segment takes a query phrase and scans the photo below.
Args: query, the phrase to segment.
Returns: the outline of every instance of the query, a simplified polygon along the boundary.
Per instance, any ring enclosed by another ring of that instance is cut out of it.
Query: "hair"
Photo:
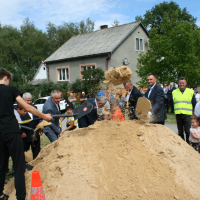
[[[17,103],[17,109],[21,110],[25,109],[24,108],[21,104]]]
[[[127,84],[132,85],[133,84],[131,80],[128,81],[122,84],[125,85]]]
[[[200,87],[197,87],[197,90],[200,90]]]
[[[153,76],[157,79],[156,75],[154,73],[151,73],[147,74],[147,77],[152,75]]]
[[[113,106],[118,106],[119,104],[118,105],[118,100],[117,99],[113,99],[110,104],[111,108]]]
[[[173,82],[169,83],[174,86],[174,83]]]
[[[119,91],[119,95],[120,99],[122,96],[122,89],[119,87],[118,86],[115,90],[115,93],[117,96],[118,92],[116,91]]]
[[[195,116],[193,116],[192,118],[191,116],[191,121],[194,120],[198,122],[199,124],[200,122],[200,118],[199,118]]]
[[[103,116],[108,115],[110,119],[112,115],[109,111],[104,111],[102,115]]]
[[[23,99],[24,101],[26,97],[28,98],[32,98],[32,96],[29,92],[25,92],[27,93],[24,93],[22,97]]]
[[[0,68],[0,80],[2,80],[6,75],[10,82],[11,80],[12,82],[13,77],[12,73],[4,68]]]
[[[185,77],[181,77],[180,76],[179,81],[181,80],[185,80],[186,82],[186,78]]]
[[[100,96],[96,98],[96,101],[102,103],[103,104],[107,102],[107,101],[106,97],[102,96]]]
[[[53,90],[51,93],[51,97],[55,97],[56,92],[57,94],[61,94],[62,93],[58,90]]]

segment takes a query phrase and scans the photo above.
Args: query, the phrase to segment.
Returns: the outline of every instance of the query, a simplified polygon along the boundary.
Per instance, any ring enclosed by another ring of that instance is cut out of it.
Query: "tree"
[[[116,18],[113,23],[113,24],[110,25],[113,27],[119,26],[119,22],[120,23]]]
[[[141,81],[137,83],[143,86],[146,82],[146,77],[149,72],[153,72],[157,75],[159,83],[170,82],[178,82],[178,78],[182,76],[186,77],[189,86],[191,86],[195,83],[200,83],[200,61],[199,46],[197,45],[200,41],[200,29],[198,28],[194,30],[193,28],[193,24],[185,21],[177,21],[178,16],[179,12],[175,11],[172,15],[171,20],[167,15],[163,18],[163,22],[161,25],[161,29],[166,33],[162,35],[157,33],[157,29],[153,27],[150,32],[149,49],[145,55],[140,54],[138,61],[137,68],[137,72],[139,77],[141,77]]]
[[[82,78],[82,82],[84,86],[85,90],[86,93],[88,97],[94,97],[101,88],[101,85],[100,85],[103,81],[105,79],[104,75],[104,71],[100,68],[95,68],[97,69],[90,69],[84,70],[80,73],[83,75]]]
[[[166,13],[167,13],[169,20],[173,19],[172,18],[172,13],[175,11],[179,12],[178,13],[178,15],[176,19],[178,21],[186,21],[191,23],[194,29],[195,28],[197,27],[196,23],[196,19],[198,18],[195,18],[191,15],[189,13],[186,8],[181,9],[177,3],[172,1],[168,3],[169,2],[164,1],[164,2],[157,5],[150,10],[147,10],[143,17],[141,16],[137,16],[134,18],[138,21],[141,20],[145,27],[149,30],[153,29],[151,28],[156,28],[158,34],[163,34],[164,32],[164,30],[162,30],[161,25],[163,23],[163,19]]]

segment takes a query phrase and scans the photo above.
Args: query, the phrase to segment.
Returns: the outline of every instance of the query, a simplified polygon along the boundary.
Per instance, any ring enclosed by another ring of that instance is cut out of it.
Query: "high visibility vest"
[[[183,95],[179,88],[177,89],[172,92],[174,105],[174,113],[177,114],[181,114],[192,115],[192,110],[193,108],[191,100],[192,101],[194,91],[188,88],[186,88],[184,92],[183,91]]]

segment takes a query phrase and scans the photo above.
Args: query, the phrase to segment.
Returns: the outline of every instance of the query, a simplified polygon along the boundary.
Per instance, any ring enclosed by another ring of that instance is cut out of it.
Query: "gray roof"
[[[63,60],[67,59],[80,57],[92,55],[101,54],[112,52],[134,31],[139,25],[140,24],[144,27],[140,21],[139,21],[128,24],[122,25],[116,27],[108,28],[89,33],[85,34],[81,34],[73,37],[70,39],[65,43],[57,50],[50,56],[45,60],[45,62],[49,62],[59,60]],[[149,33],[146,30],[147,34]]]
[[[31,81],[28,83],[32,85],[36,85],[46,82],[48,82],[47,79],[36,79]]]

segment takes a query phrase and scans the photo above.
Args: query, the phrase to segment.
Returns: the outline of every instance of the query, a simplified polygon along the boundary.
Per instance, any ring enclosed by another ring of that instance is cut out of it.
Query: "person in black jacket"
[[[135,114],[135,110],[137,103],[137,101],[139,97],[143,97],[142,93],[135,87],[131,81],[130,79],[128,82],[124,83],[124,88],[125,88],[127,92],[126,96],[126,100],[124,101],[126,101],[122,110],[123,110],[123,115],[125,110],[128,106],[129,114],[129,119],[134,120],[132,119],[137,119],[136,115]]]
[[[162,88],[156,83],[157,81],[156,75],[152,73],[149,73],[147,76],[147,81],[150,87],[147,92],[147,96],[146,96],[150,101],[152,105],[152,107],[150,110],[148,115],[150,119],[150,123],[160,124],[164,125],[164,122],[166,118],[165,108],[164,101],[164,93]]]
[[[40,135],[43,133],[37,134],[36,134],[31,130],[23,129],[23,128],[21,129],[22,133],[21,136],[23,141],[24,151],[28,151],[30,149],[30,145],[32,150],[33,155],[33,159],[35,159],[39,153],[40,151]],[[25,102],[30,105],[32,105],[32,95],[30,93],[26,92],[27,93],[24,93],[22,97]],[[34,115],[29,112],[27,112],[26,115],[22,116],[22,115],[20,116],[22,120],[22,121],[32,119],[38,118],[38,117]],[[32,121],[26,124],[26,126],[31,128],[35,129],[39,122],[39,120],[35,120],[37,121]],[[37,108],[35,105],[34,107],[37,109]]]

